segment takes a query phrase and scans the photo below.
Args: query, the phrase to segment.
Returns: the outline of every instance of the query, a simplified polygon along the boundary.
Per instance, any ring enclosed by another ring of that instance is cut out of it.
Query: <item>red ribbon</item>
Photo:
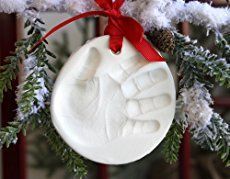
[[[59,24],[53,28],[43,37],[38,41],[32,49],[36,48],[39,45],[49,36],[54,33],[54,32],[76,20],[87,17],[96,15],[109,17],[107,26],[104,33],[105,34],[110,36],[109,47],[115,53],[121,50],[122,46],[123,38],[124,36],[145,58],[145,59],[151,62],[156,61],[164,61],[164,59],[149,43],[143,36],[144,35],[144,31],[141,25],[137,21],[132,18],[127,16],[123,16],[119,10],[125,0],[117,0],[114,2],[111,0],[94,0],[104,11],[92,11],[83,13],[75,16]]]

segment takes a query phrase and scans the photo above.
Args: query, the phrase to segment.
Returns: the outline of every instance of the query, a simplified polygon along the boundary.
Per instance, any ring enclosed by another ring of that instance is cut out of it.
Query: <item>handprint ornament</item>
[[[169,69],[165,62],[154,62],[150,63],[144,59],[138,51],[124,38],[121,53],[115,54],[108,49],[109,40],[109,36],[103,36],[92,40],[85,44],[82,48],[72,55],[61,71],[56,81],[53,92],[51,106],[52,120],[58,132],[70,147],[78,153],[87,158],[96,162],[108,164],[123,164],[135,161],[150,153],[163,139],[168,131],[173,119],[175,111],[175,87],[173,78]]]

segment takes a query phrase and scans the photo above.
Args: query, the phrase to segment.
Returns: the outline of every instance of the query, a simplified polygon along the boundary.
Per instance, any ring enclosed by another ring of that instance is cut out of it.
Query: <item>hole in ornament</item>
[[[121,50],[116,52],[113,52],[110,48],[110,52],[115,55],[119,55],[121,52]]]

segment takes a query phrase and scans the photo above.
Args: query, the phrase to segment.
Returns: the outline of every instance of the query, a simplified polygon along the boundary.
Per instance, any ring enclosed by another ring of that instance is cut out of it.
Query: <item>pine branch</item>
[[[181,90],[180,97],[179,95],[178,101],[181,101],[181,105],[179,109],[180,109],[176,114],[176,118],[178,123],[182,124],[183,128],[189,128],[190,131],[195,142],[203,148],[216,152],[227,166],[229,166],[229,161],[230,157],[229,153],[230,147],[230,129],[228,124],[224,122],[222,118],[218,114],[214,113],[212,108],[210,106],[212,102],[209,91],[205,87],[205,86],[197,82],[193,87],[193,88]]]
[[[216,36],[216,46],[217,46],[219,50],[218,50],[221,56],[221,57],[226,58],[227,62],[230,63],[230,33],[229,33],[225,35],[219,34],[221,33],[217,33],[215,34]]]
[[[21,132],[21,130],[25,131],[27,126],[23,123],[16,121],[12,122],[9,122],[7,127],[1,129],[0,134],[0,148],[2,148],[4,144],[7,148],[11,145],[9,144],[16,144],[16,143],[18,139],[17,135],[18,135],[19,132]]]
[[[74,151],[65,143],[64,142],[56,132],[56,131],[51,123],[47,123],[45,127],[43,125],[44,132],[47,139],[53,150],[55,151],[56,155],[60,157],[67,167],[68,170],[75,175],[77,175],[81,177],[81,178],[87,174],[87,170],[85,165],[81,157]]]
[[[0,133],[0,137],[1,145],[2,147],[5,143],[8,148],[11,143],[15,143],[17,134],[22,130],[23,130],[25,134],[26,127],[33,121],[29,121],[30,117],[32,113],[29,111],[34,110],[34,105],[36,106],[38,102],[36,91],[43,87],[40,87],[37,79],[44,77],[44,80],[48,81],[47,75],[45,71],[42,67],[44,67],[48,62],[46,56],[47,54],[45,50],[45,46],[43,43],[36,51],[31,54],[39,57],[36,64],[40,70],[27,75],[25,82],[21,86],[20,92],[17,93],[18,97],[17,101],[18,107],[17,111],[19,115],[16,117],[14,122],[10,122],[8,126],[1,128]],[[28,51],[33,44],[37,42],[37,40],[41,37],[41,33],[39,26],[40,21],[36,19],[32,21],[27,20],[25,27],[29,27],[30,29],[28,32],[28,38],[16,42],[16,47],[15,56],[11,56],[6,58],[7,64],[1,67],[2,69],[0,76],[1,81],[0,82],[0,102],[2,99],[3,91],[11,87],[11,80],[15,78],[18,71],[18,61],[22,62],[24,58],[25,60],[30,55]]]
[[[0,102],[2,101],[3,97],[3,92],[7,90],[7,89],[11,89],[11,81],[16,78],[17,72],[19,71],[18,64],[18,63],[23,61],[21,60],[26,57],[27,52],[27,48],[28,48],[30,44],[29,45],[30,38],[26,39],[24,39],[15,43],[16,47],[15,55],[13,56],[6,57],[5,60],[6,64],[2,66],[1,65],[0,78]],[[16,119],[15,121],[11,122],[8,123],[8,126],[1,128],[0,133],[0,142],[1,149],[5,144],[6,148],[10,146],[10,144],[15,144],[17,141],[17,136],[22,130],[25,135],[28,124],[29,124],[27,120],[21,120],[21,121]]]
[[[212,54],[209,50],[205,50],[203,47],[199,47],[195,46],[196,42],[197,41],[192,41],[187,37],[183,36],[183,35],[176,32],[174,32],[176,42],[176,46],[174,54],[176,55],[177,59],[177,63],[183,71],[183,75],[187,75],[188,76],[183,76],[182,83],[188,87],[191,87],[192,84],[194,84],[194,80],[197,80],[203,83],[210,85],[205,77],[205,76],[209,76],[213,78],[220,86],[224,86],[228,88],[230,87],[230,65],[227,63],[225,59],[221,58],[219,58],[216,54]],[[193,76],[190,76],[191,72],[190,70],[192,70]]]
[[[0,134],[0,148],[1,146],[2,148],[4,144],[7,148],[8,147],[12,144],[16,143],[18,138],[17,137],[18,133],[22,131],[25,136],[26,132],[26,131],[29,126],[32,129],[37,128],[41,128],[43,132],[43,134],[46,138],[51,147],[51,149],[55,152],[57,156],[59,156],[70,172],[75,174],[82,178],[87,174],[87,170],[85,165],[81,157],[66,144],[57,133],[55,129],[52,124],[50,115],[49,106],[46,106],[46,109],[41,109],[38,113],[30,115],[23,121],[18,121],[10,122],[8,126],[4,128],[1,129]]]
[[[19,89],[17,101],[18,105],[18,120],[23,120],[28,116],[33,113],[36,113],[40,108],[44,108],[46,100],[44,99],[48,96],[51,91],[51,81],[48,76],[46,72],[47,65],[44,63],[49,63],[46,56],[46,49],[44,45],[38,47],[38,48],[31,56],[26,59],[24,64],[25,68],[29,68],[27,70],[27,76],[24,81],[19,87]],[[25,62],[27,61],[33,61],[31,62]],[[27,63],[33,63],[31,64],[25,64]]]
[[[185,121],[186,117],[184,112],[183,111],[183,102],[180,98],[177,100],[176,107],[176,111],[174,120],[171,126],[169,131],[166,136],[164,140],[163,150],[162,153],[166,161],[167,162],[171,164],[175,163],[178,159],[179,151],[180,146],[183,135],[187,127],[188,127]]]
[[[51,147],[51,149],[55,152],[57,156],[59,156],[69,171],[70,172],[82,178],[87,174],[87,169],[81,157],[66,144],[57,133],[51,121],[50,111],[49,110],[49,106],[47,106],[46,109],[42,110],[38,115],[40,115],[35,118],[39,117],[40,121],[41,122],[37,123],[37,127],[40,127],[43,132],[43,133]]]
[[[28,37],[25,42],[25,45],[27,50],[24,56],[24,73],[25,71],[24,82],[19,86],[19,90],[17,94],[17,98],[18,110],[17,108],[18,116],[18,120],[23,120],[29,116],[38,112],[40,108],[44,108],[47,101],[47,98],[51,92],[52,81],[47,74],[47,68],[51,71],[55,72],[53,66],[49,63],[48,56],[55,58],[54,54],[47,50],[45,42],[41,43],[38,47],[31,52],[29,51],[41,37],[45,30],[42,26],[45,24],[38,18],[36,10],[35,12],[31,10],[31,11],[24,12],[28,15],[28,19],[25,23],[25,28],[28,28]]]
[[[24,81],[19,88],[17,103],[18,103],[18,115],[15,121],[11,123],[6,127],[1,129],[0,134],[1,147],[5,144],[8,148],[11,143],[16,143],[17,139],[17,135],[21,130],[26,131],[28,124],[31,129],[41,127],[44,132],[44,134],[51,145],[52,149],[60,156],[64,163],[66,163],[68,169],[76,175],[81,177],[85,176],[87,172],[86,167],[83,162],[80,156],[73,151],[70,147],[68,147],[57,133],[52,125],[49,109],[51,107],[49,106],[51,87],[51,81],[46,73],[46,69],[54,70],[53,66],[48,62],[47,56],[55,57],[52,53],[47,50],[45,44],[43,43],[36,48],[32,53],[29,53],[28,49],[30,49],[41,37],[44,30],[40,25],[44,23],[36,17],[26,21],[25,27],[29,27],[28,34],[30,36],[21,43],[23,50],[22,56],[25,58],[24,64],[26,72],[26,77]],[[9,71],[6,75],[1,78],[8,82],[7,75],[12,75],[12,69],[16,68],[15,61],[14,65],[4,67]],[[29,15],[34,15],[33,13]]]
[[[183,137],[183,133],[184,133],[182,125],[174,121],[168,133],[167,134],[166,138],[164,140],[163,150],[162,152],[164,157],[166,161],[167,162],[171,164],[175,163],[178,159],[178,155],[181,141]]]
[[[25,39],[23,39],[15,43],[16,50],[15,51],[15,55],[10,56],[6,57],[3,61],[4,63],[6,63],[1,66],[0,67],[0,103],[2,102],[3,98],[3,93],[9,89],[11,90],[12,88],[12,83],[11,85],[12,80],[16,79],[16,76],[19,71],[18,63],[21,62],[22,62],[22,58],[25,53],[26,49],[25,43]]]
[[[14,56],[10,56],[8,57],[4,60],[9,62],[10,63],[3,66],[1,66],[2,72],[0,72],[0,102],[2,102],[3,98],[3,92],[6,91],[8,90],[6,89],[12,89],[11,81],[16,78],[16,75],[18,71],[18,67],[17,62],[18,64],[18,59]]]
[[[217,152],[217,154],[224,163],[225,163],[226,167],[229,167],[230,165],[230,129],[228,124],[223,121],[223,120],[218,114],[214,113],[212,118],[211,121],[210,125],[206,128],[202,130],[200,130],[197,134],[197,131],[190,131],[194,134],[194,132],[196,133],[193,137],[194,141],[203,148],[213,151]]]
[[[210,95],[206,87],[212,87],[214,82],[207,80],[206,76],[209,76],[213,78],[221,85],[226,87],[230,87],[230,72],[229,65],[224,58],[219,58],[216,54],[212,54],[207,50],[205,50],[201,47],[195,47],[196,42],[191,40],[187,37],[185,37],[181,34],[175,33],[176,44],[175,54],[177,58],[176,62],[179,69],[179,73],[182,77],[180,84],[180,88],[187,89],[195,86],[193,85],[197,83],[201,84],[199,89],[199,96],[196,96],[197,99],[193,99],[200,102],[199,106],[204,105],[211,110],[207,105],[211,102]],[[183,128],[190,126],[190,131],[192,134],[193,138],[201,147],[206,148],[213,151],[216,151],[224,163],[229,167],[229,158],[230,136],[229,127],[218,114],[214,113],[211,115],[209,119],[205,116],[199,115],[203,112],[196,109],[195,110],[196,106],[191,107],[192,109],[185,108],[187,100],[195,98],[195,96],[185,96],[184,99],[181,93],[178,99],[183,99],[182,101],[185,106],[181,108],[181,115],[184,109],[185,116],[180,118],[178,122],[182,124]],[[224,53],[221,53],[226,56],[228,52],[228,46],[226,46],[226,41],[221,40],[222,46],[220,46]],[[205,126],[199,126],[204,123],[209,125]],[[205,104],[206,99],[208,103]]]
[[[212,138],[212,142],[215,147],[214,150],[217,151],[218,156],[220,157],[223,162],[225,162],[226,166],[229,167],[230,165],[230,128],[228,124],[224,122],[222,118],[217,114],[214,114],[212,120],[211,119],[212,128],[214,132],[217,131],[217,134]]]

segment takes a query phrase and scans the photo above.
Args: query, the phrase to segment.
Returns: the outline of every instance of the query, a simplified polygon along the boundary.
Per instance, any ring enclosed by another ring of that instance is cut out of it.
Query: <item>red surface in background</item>
[[[190,134],[188,130],[186,130],[186,132],[184,134],[181,145],[180,144],[179,157],[179,178],[182,179],[189,179],[191,178],[190,173]]]
[[[98,164],[98,175],[97,179],[108,179],[109,178],[108,173],[108,166],[103,164]]]
[[[191,168],[190,163],[190,137],[189,130],[185,130],[187,131],[185,132],[182,140],[181,143],[179,151],[179,178],[182,179],[189,179],[191,178],[190,169]],[[187,35],[189,35],[190,32],[189,27],[190,29],[189,24],[188,22],[183,22],[185,23],[181,23],[179,27],[182,34]],[[179,78],[181,78],[180,76]]]
[[[4,148],[3,147],[2,154],[2,163],[3,179],[26,179],[26,173],[25,150],[25,139],[20,133],[18,143],[14,145],[11,145],[8,149]],[[14,51],[14,44],[17,38],[16,29],[16,15],[11,15],[1,14],[0,12],[0,25],[1,23],[0,32],[0,64],[3,64],[3,58],[11,54],[9,53],[13,51]],[[1,109],[2,109],[1,116],[2,122],[1,120],[2,124],[3,127],[7,125],[7,122],[12,121],[14,118],[16,113],[15,108],[16,110],[15,93],[17,84],[17,80],[16,79],[13,83],[13,89],[9,91],[4,94],[4,98]]]

